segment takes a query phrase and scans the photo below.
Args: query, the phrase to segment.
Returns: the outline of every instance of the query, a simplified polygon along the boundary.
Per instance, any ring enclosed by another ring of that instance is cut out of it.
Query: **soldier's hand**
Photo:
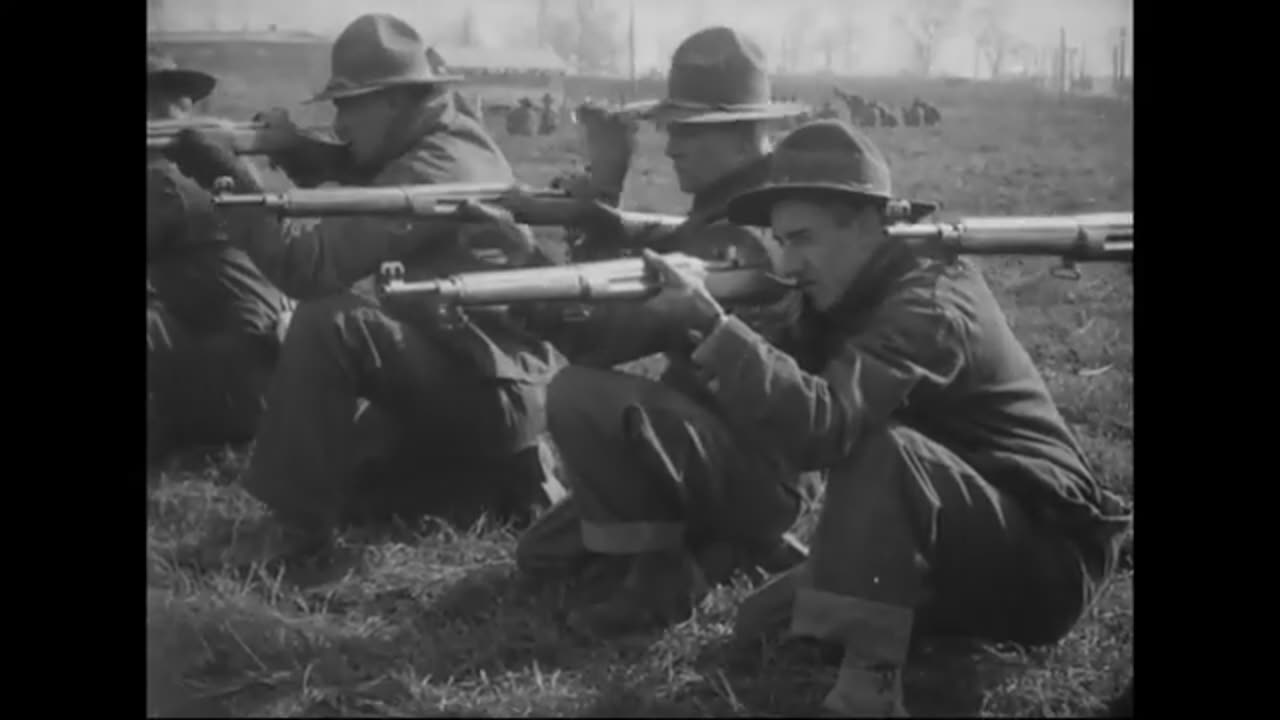
[[[479,259],[495,264],[521,266],[527,264],[537,252],[537,245],[529,228],[516,222],[511,212],[500,206],[467,199],[459,204],[455,212],[455,217],[464,222],[459,231],[459,243]]]
[[[653,274],[660,286],[659,292],[645,303],[652,311],[666,318],[674,326],[685,332],[691,341],[698,342],[710,332],[726,314],[722,307],[710,294],[705,285],[705,276],[693,273],[673,265],[663,256],[645,248],[643,255],[647,271]]]
[[[348,146],[333,137],[320,135],[312,131],[305,131],[295,125],[285,110],[277,108],[256,115],[253,121],[263,123],[270,132],[280,134],[284,139],[283,143],[284,149],[271,154],[270,159],[272,165],[283,171],[297,186],[305,188],[315,187],[326,182],[340,182],[351,174],[352,165]]]
[[[760,335],[771,342],[781,339],[799,320],[803,306],[803,294],[797,290],[786,293],[779,301],[770,304],[735,306],[732,313]]]
[[[636,147],[639,124],[634,114],[618,110],[614,110],[585,102],[577,110],[578,121],[588,159],[591,184],[597,192],[620,196]]]
[[[236,155],[229,140],[214,133],[203,131],[197,128],[189,127],[178,132],[164,154],[177,165],[180,171],[206,189],[212,189],[215,180],[221,177],[231,177],[242,192],[252,192],[253,188],[243,187],[253,175]]]

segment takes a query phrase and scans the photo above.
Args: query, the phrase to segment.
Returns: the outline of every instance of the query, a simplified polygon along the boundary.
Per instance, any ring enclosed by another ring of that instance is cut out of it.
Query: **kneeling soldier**
[[[805,286],[805,309],[789,332],[768,341],[720,307],[697,278],[678,271],[654,254],[646,255],[665,287],[648,305],[698,340],[689,357],[700,370],[722,423],[734,427],[741,455],[771,446],[795,469],[828,473],[825,497],[809,560],[758,591],[739,611],[736,632],[743,638],[786,623],[791,633],[835,643],[845,651],[838,679],[823,705],[842,716],[903,716],[902,671],[913,634],[959,636],[1033,644],[1055,643],[1071,629],[1115,567],[1120,534],[1130,525],[1127,509],[1098,483],[1027,352],[1020,346],[978,269],[968,262],[921,258],[885,232],[892,194],[888,164],[866,137],[843,122],[819,121],[792,132],[774,151],[769,183],[739,195],[729,203],[729,220],[748,226],[770,226],[782,246],[782,270]],[[685,542],[691,530],[711,532],[764,501],[749,494],[769,487],[728,477],[723,487],[676,478],[691,450],[706,446],[699,432],[673,440],[660,456],[670,472],[642,474],[643,486],[621,486],[604,474],[575,473],[575,491],[586,529],[634,539],[632,576],[608,599],[577,614],[577,622],[601,628],[624,616],[687,611],[699,585]],[[600,417],[597,395],[555,382],[548,403],[552,435],[586,432]],[[644,414],[619,412],[599,432],[640,439],[653,436]],[[917,218],[932,208],[911,202],[909,214]]]

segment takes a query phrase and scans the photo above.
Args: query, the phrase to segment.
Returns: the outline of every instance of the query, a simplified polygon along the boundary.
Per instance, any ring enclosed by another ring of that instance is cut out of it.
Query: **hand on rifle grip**
[[[178,166],[179,170],[205,188],[212,188],[221,178],[231,178],[234,184],[253,185],[252,178],[235,153],[229,142],[216,134],[193,127],[181,129],[175,136],[173,142],[165,151],[165,155]],[[254,191],[249,187],[243,187],[246,192]]]
[[[455,217],[464,222],[458,233],[459,244],[482,259],[496,250],[501,252],[505,260],[502,264],[519,266],[527,263],[537,251],[537,245],[529,228],[516,222],[512,212],[503,207],[470,199],[460,202],[455,211]],[[509,195],[508,200],[513,203],[519,203],[524,194],[517,192]]]
[[[351,172],[351,163],[347,146],[332,139],[317,136],[302,130],[295,124],[284,109],[276,108],[254,116],[254,121],[262,123],[269,132],[278,134],[284,138],[283,149],[271,154],[269,159],[273,166],[283,171],[297,186],[305,188],[316,187],[326,182],[340,181]]]

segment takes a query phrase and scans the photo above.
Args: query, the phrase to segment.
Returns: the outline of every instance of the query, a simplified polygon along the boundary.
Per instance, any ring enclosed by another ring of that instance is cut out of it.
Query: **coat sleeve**
[[[215,215],[210,196],[193,181],[176,172],[159,168],[149,168],[147,178],[147,255],[149,260],[177,248],[180,244],[197,240],[196,232],[204,226],[211,231],[215,222]]]
[[[959,315],[938,304],[928,292],[904,293],[886,302],[861,332],[842,341],[819,375],[803,371],[792,357],[771,345],[736,318],[728,317],[694,350],[693,359],[707,375],[716,398],[731,416],[757,425],[779,442],[780,450],[804,472],[828,467],[851,454],[864,433],[883,426],[921,385],[945,386],[955,379],[968,360],[967,341]]]

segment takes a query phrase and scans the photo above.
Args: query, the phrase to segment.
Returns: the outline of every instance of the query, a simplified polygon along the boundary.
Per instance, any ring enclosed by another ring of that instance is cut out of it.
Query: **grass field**
[[[836,670],[811,657],[784,657],[772,645],[749,657],[730,653],[724,643],[745,584],[718,589],[689,621],[655,637],[620,645],[584,645],[566,633],[554,591],[525,588],[512,569],[513,531],[495,527],[453,528],[426,521],[421,527],[350,531],[343,540],[355,563],[336,563],[329,577],[286,577],[259,567],[236,571],[216,570],[218,559],[252,544],[265,523],[265,510],[236,485],[245,457],[228,450],[148,478],[148,660],[153,708],[223,715],[468,716],[541,715],[689,716],[804,716],[812,713]],[[1132,109],[1100,99],[1059,103],[1022,88],[938,87],[923,95],[942,107],[945,122],[939,127],[870,130],[889,158],[900,194],[945,201],[944,215],[1050,213],[1131,209],[1133,188]],[[986,270],[1018,335],[1029,348],[1103,481],[1132,499],[1132,283],[1124,267],[1086,266],[1079,281],[1054,278],[1048,262],[1011,258],[986,263]],[[1119,578],[1069,638],[1048,651],[1007,648],[938,651],[921,657],[907,679],[908,705],[917,714],[1008,716],[1093,714],[1122,689],[1132,670],[1132,543]],[[633,208],[678,211],[685,207],[661,152],[661,138],[646,131],[625,200]],[[499,135],[525,181],[543,183],[566,164],[573,136],[532,139]],[[909,96],[919,90],[887,82],[870,85],[869,96]]]

